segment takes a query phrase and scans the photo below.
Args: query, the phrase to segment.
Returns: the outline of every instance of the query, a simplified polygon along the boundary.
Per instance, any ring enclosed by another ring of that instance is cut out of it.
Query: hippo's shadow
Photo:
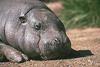
[[[72,59],[76,58],[85,57],[89,56],[94,55],[90,50],[81,50],[75,51],[77,50],[72,50],[72,51],[69,56],[65,55],[67,56],[60,59]]]
[[[63,59],[61,60],[66,59],[71,59],[84,57],[95,55],[89,50],[81,50],[75,51],[77,50],[72,49],[70,54],[68,55],[63,56],[65,57],[61,57],[50,59],[48,60],[60,60]],[[40,58],[38,57],[37,56],[36,60],[42,61],[44,60]],[[35,59],[34,58],[34,60],[35,60]]]

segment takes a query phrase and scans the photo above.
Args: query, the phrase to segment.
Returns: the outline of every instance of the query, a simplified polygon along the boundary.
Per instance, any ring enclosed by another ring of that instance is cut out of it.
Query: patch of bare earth
[[[59,2],[51,2],[46,4],[55,14],[59,16],[60,11],[64,8],[62,3],[58,1]]]
[[[0,67],[100,67],[100,29],[98,28],[93,29],[89,28],[90,29],[76,29],[67,31],[67,34],[70,39],[72,44],[72,48],[80,52],[81,56],[80,57],[68,59],[56,60],[41,61],[31,60],[26,62],[20,63],[3,62],[0,62]],[[88,54],[90,53],[94,54],[92,55]]]

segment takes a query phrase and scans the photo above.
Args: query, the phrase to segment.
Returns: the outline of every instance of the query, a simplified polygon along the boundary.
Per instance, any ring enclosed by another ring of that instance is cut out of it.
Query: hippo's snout
[[[59,36],[56,36],[57,34],[55,33],[56,34],[49,35],[44,37],[44,38],[41,39],[40,42],[39,46],[40,46],[41,55],[40,53],[42,59],[46,59],[47,60],[47,59],[56,59],[56,58],[61,58],[67,56],[70,51],[69,47],[70,48],[70,41],[68,41],[68,39],[67,39],[66,35],[65,35],[62,33],[61,35],[59,34]],[[56,36],[56,37],[53,37],[53,36]],[[65,36],[65,37],[64,37]]]

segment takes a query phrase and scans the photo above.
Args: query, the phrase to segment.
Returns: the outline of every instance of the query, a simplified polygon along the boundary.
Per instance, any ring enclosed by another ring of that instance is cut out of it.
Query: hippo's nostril
[[[60,42],[61,41],[57,38],[56,38],[52,41],[52,44],[56,45],[54,44],[59,44]]]
[[[58,39],[56,37],[55,42],[58,42]]]

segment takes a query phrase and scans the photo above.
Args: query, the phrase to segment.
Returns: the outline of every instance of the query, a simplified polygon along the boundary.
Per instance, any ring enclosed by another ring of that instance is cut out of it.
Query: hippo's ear
[[[25,16],[20,16],[19,19],[21,23],[26,23],[26,19],[27,20]]]

